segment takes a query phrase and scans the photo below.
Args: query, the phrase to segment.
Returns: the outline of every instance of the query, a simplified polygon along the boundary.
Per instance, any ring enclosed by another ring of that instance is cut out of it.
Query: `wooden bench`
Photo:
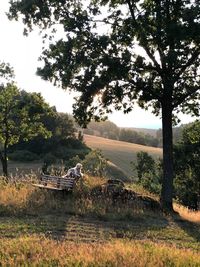
[[[38,184],[34,184],[32,185],[41,188],[52,190],[61,191],[65,190],[66,191],[72,191],[75,183],[76,179],[71,177],[64,177],[48,175],[42,174],[40,178],[40,180]]]

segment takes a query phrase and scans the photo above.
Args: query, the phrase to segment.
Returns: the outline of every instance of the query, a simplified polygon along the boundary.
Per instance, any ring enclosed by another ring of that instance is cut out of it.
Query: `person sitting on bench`
[[[74,178],[77,180],[78,180],[83,177],[83,175],[81,171],[82,167],[82,164],[79,163],[78,162],[74,168],[70,168],[67,172],[67,174],[61,177],[65,178],[69,177]]]

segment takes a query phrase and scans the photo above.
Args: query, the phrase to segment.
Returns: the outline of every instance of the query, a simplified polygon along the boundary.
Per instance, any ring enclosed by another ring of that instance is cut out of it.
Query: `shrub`
[[[15,161],[19,161],[24,162],[38,160],[39,158],[40,157],[36,154],[27,150],[19,150],[15,151],[9,154],[9,159]]]
[[[160,159],[157,163],[147,152],[140,151],[142,152],[137,153],[137,162],[135,165],[132,161],[132,163],[134,170],[136,169],[138,176],[138,183],[148,190],[152,193],[154,193],[159,194],[161,189],[161,175],[162,177],[161,171],[161,167],[162,163]]]
[[[105,175],[107,165],[107,161],[103,156],[100,150],[96,149],[98,150],[93,150],[88,154],[86,156],[82,163],[83,163],[83,167],[86,173],[90,174],[91,175],[102,177]]]

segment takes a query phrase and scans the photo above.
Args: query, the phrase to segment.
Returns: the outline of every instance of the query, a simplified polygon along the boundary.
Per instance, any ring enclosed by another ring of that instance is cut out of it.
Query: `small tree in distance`
[[[172,204],[173,190],[173,156],[172,125],[176,112],[189,112],[199,115],[200,51],[200,8],[199,1],[185,0],[141,0],[111,0],[69,1],[65,0],[35,1],[11,0],[10,17],[17,19],[20,14],[26,27],[25,33],[33,29],[33,24],[38,26],[43,30],[51,28],[50,38],[51,42],[48,48],[44,49],[40,59],[44,61],[44,67],[39,69],[38,73],[41,77],[65,88],[69,88],[80,93],[74,108],[74,114],[79,123],[84,126],[92,119],[98,119],[104,117],[106,113],[111,112],[113,107],[118,110],[122,109],[126,114],[132,110],[136,102],[143,108],[152,107],[155,114],[162,116],[163,150],[163,180],[161,195],[161,204],[165,210],[173,210]],[[59,24],[63,26],[63,39],[51,41]],[[46,34],[43,40],[48,40]]]
[[[19,90],[13,83],[1,84],[0,87],[0,160],[2,164],[3,173],[7,178],[8,174],[8,158],[7,151],[9,146],[17,143],[19,139],[24,140],[28,140],[38,135],[49,136],[50,132],[46,130],[46,129],[41,121],[41,118],[49,109],[48,105],[45,103],[40,95],[35,93],[31,94]],[[11,73],[8,65],[4,64],[6,65],[1,65],[4,70]]]

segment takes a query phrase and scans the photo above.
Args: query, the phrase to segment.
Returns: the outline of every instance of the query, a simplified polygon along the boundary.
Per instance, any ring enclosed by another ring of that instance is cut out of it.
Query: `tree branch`
[[[133,26],[138,28],[138,32],[139,31],[142,38],[144,42],[144,44],[140,46],[142,46],[143,47],[147,54],[154,64],[156,68],[156,70],[162,77],[162,68],[161,70],[160,66],[151,52],[148,46],[148,42],[146,38],[144,33],[143,32],[142,28],[138,23],[135,17],[134,8],[133,4],[131,0],[125,0],[129,8],[134,24]]]
[[[197,85],[193,90],[182,95],[181,94],[181,98],[180,96],[177,101],[173,104],[173,108],[176,108],[181,104],[188,98],[192,96],[194,94],[199,90],[199,88]]]
[[[197,59],[200,54],[200,48],[197,48],[196,51],[194,51],[193,55],[191,57],[185,65],[183,66],[182,67],[178,73],[177,74],[177,78],[179,78],[182,73],[192,64],[193,64],[196,59]]]

